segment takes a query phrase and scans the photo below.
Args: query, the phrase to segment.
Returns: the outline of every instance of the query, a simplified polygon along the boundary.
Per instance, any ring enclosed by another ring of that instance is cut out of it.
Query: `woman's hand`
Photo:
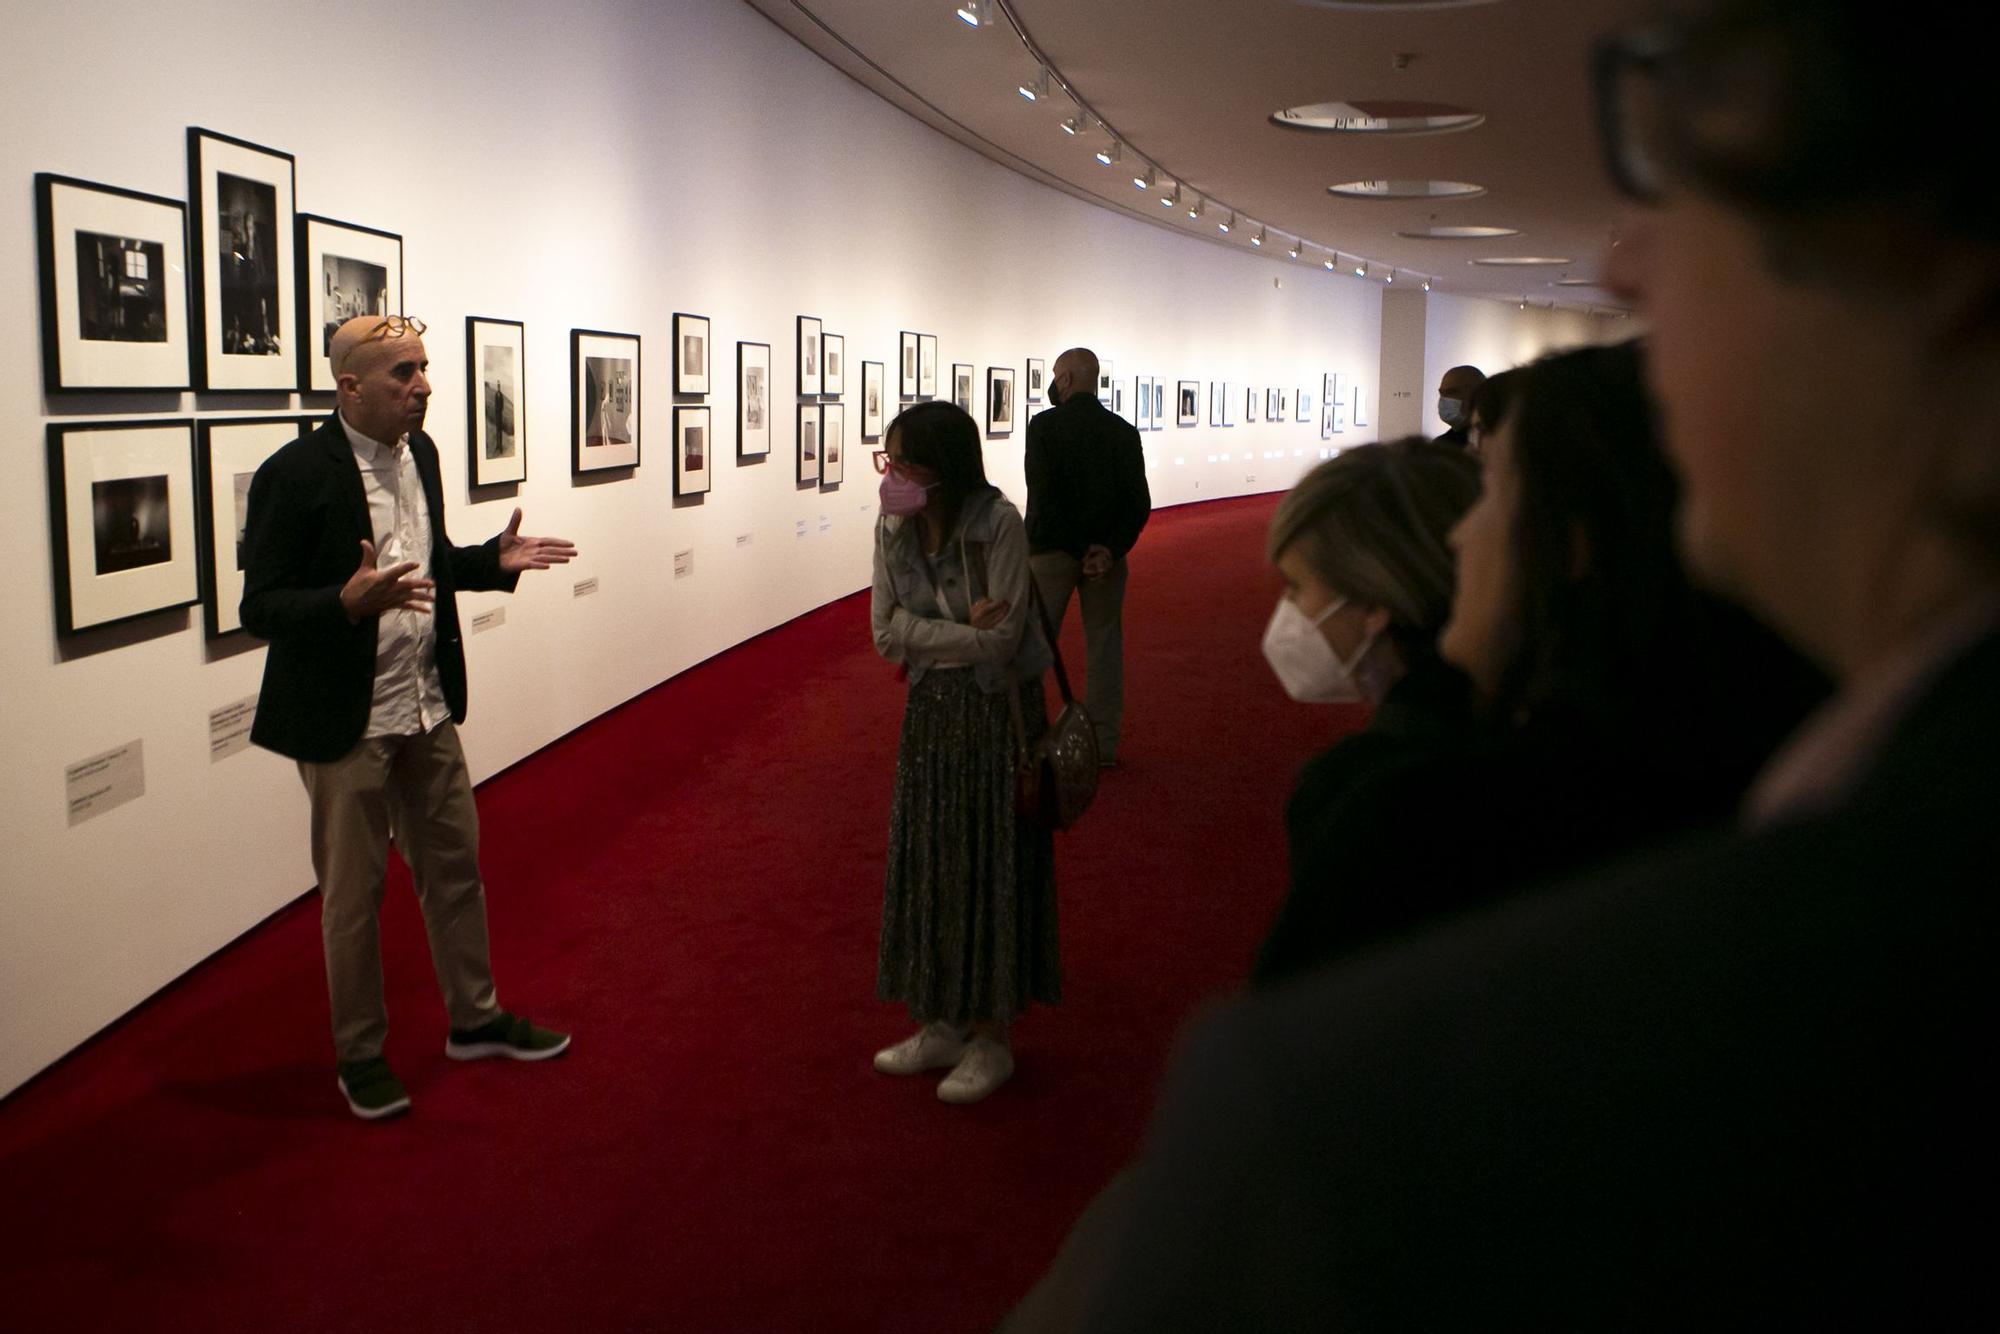
[[[971,607],[970,612],[972,627],[979,630],[989,630],[997,628],[1005,619],[1011,609],[1011,604],[1005,601],[996,601],[989,598],[982,598]]]

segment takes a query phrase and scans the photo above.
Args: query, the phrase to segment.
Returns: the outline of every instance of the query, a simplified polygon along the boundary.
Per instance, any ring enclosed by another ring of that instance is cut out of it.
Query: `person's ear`
[[[1369,636],[1378,638],[1386,634],[1392,622],[1391,614],[1387,608],[1379,606],[1371,606],[1364,615],[1364,626]]]

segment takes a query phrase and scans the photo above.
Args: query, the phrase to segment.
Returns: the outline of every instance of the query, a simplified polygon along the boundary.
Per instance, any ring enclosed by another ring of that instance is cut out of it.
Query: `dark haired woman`
[[[974,419],[952,404],[931,401],[906,410],[890,425],[878,466],[884,473],[874,561],[871,619],[875,649],[907,670],[908,690],[894,785],[878,969],[878,997],[907,1005],[919,1032],[875,1055],[876,1069],[894,1075],[950,1068],[937,1093],[947,1103],[977,1103],[1014,1072],[1008,1027],[1033,1001],[1058,1002],[1060,982],[1051,832],[1016,816],[1013,791],[1017,736],[1032,743],[1047,726],[1040,680],[1052,657],[1031,607],[1027,541],[1021,514],[985,477]]]

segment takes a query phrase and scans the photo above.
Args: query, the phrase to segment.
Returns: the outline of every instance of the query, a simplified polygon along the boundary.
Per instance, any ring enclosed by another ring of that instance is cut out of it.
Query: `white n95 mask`
[[[1373,644],[1373,635],[1363,643],[1350,662],[1343,662],[1321,632],[1320,625],[1349,601],[1345,598],[1336,599],[1315,617],[1309,617],[1287,596],[1281,595],[1262,640],[1263,654],[1289,697],[1298,702],[1321,703],[1359,703],[1364,697],[1354,678],[1354,668]]]

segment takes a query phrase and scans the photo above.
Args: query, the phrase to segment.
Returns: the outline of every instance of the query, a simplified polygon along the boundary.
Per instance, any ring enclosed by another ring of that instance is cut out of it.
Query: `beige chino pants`
[[[1086,658],[1084,702],[1094,724],[1102,761],[1115,760],[1121,734],[1123,704],[1122,609],[1128,573],[1126,558],[1119,558],[1100,579],[1083,579],[1081,562],[1063,551],[1031,554],[1030,569],[1050,618],[1059,632],[1073,590],[1077,596],[1085,636]]]
[[[478,865],[478,817],[469,775],[454,725],[448,721],[424,735],[365,739],[339,761],[298,764],[310,800],[312,857],[322,896],[322,930],[335,1049],[341,1062],[379,1057],[388,1031],[378,925],[391,838],[411,870],[451,1028],[472,1029],[494,1017],[498,1009],[490,968],[485,901]]]

